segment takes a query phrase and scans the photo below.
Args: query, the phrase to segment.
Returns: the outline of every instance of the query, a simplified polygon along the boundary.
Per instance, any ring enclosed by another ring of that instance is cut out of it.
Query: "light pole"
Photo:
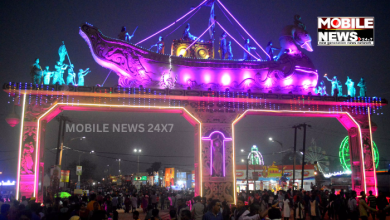
[[[119,162],[119,176],[121,173],[120,164],[121,160],[122,159],[117,159],[115,160]]]
[[[283,147],[283,143],[279,141],[275,140],[271,137],[269,137],[269,141],[278,143],[278,145],[279,143],[282,149]]]
[[[76,150],[74,151],[78,152],[82,152],[79,154],[79,163],[78,163],[80,167],[81,165],[81,161],[80,163],[81,154],[82,156],[85,152],[80,151]],[[80,183],[81,183],[80,179],[80,175],[78,175],[78,178],[77,187],[75,188],[80,189]],[[94,150],[93,150],[89,153],[92,154],[94,153]]]
[[[134,151],[137,155],[138,158],[137,163],[137,173],[139,173],[139,156],[142,151],[141,149],[134,149]]]

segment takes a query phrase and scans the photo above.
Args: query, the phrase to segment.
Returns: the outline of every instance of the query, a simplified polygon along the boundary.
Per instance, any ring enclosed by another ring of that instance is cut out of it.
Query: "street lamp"
[[[140,149],[134,149],[134,152],[137,153],[138,160],[137,163],[137,173],[139,173],[139,156],[142,150]]]
[[[119,162],[119,176],[121,173],[120,164],[121,160],[122,159],[117,159],[115,160]]]
[[[275,140],[271,137],[269,137],[269,141],[278,143],[278,145],[279,143],[282,149],[283,147],[283,146],[282,142]]]

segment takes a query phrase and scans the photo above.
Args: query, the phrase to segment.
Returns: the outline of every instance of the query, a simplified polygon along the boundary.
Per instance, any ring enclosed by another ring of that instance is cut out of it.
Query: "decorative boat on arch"
[[[119,76],[118,85],[125,87],[137,87],[142,85],[143,87],[156,88],[210,90],[249,91],[283,93],[307,94],[310,92],[314,94],[318,79],[317,71],[309,58],[298,49],[297,45],[312,52],[310,36],[300,22],[295,22],[295,24],[286,26],[283,30],[280,38],[281,52],[276,61],[252,60],[254,61],[236,60],[206,59],[193,58],[157,53],[137,45],[118,39],[107,37],[97,28],[90,24],[81,25],[79,33],[85,40],[89,46],[93,58],[100,65],[113,71]],[[193,44],[190,49],[196,49],[197,44]]]

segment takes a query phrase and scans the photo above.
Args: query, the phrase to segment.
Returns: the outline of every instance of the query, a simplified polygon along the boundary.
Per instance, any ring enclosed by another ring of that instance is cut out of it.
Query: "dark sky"
[[[92,71],[86,78],[86,85],[91,86],[103,83],[109,71],[95,63],[84,40],[78,34],[79,26],[85,21],[99,28],[107,36],[116,37],[124,24],[130,33],[137,26],[139,27],[132,42],[137,42],[169,24],[187,12],[191,6],[196,6],[201,0],[188,0],[182,1],[166,0],[94,1],[0,1],[0,49],[1,83],[30,81],[29,73],[30,67],[38,56],[42,66],[50,66],[51,70],[58,59],[58,47],[65,42],[70,58],[76,69],[89,67]],[[291,1],[223,0],[225,5],[258,41],[264,48],[270,39],[278,46],[278,39],[282,28],[286,25],[292,24],[294,14],[300,14],[313,40],[314,53],[305,52],[313,62],[322,78],[325,72],[330,76],[337,75],[343,83],[349,75],[357,83],[361,76],[367,80],[368,96],[375,96],[389,99],[390,90],[388,73],[390,65],[388,58],[390,51],[388,36],[390,36],[388,14],[390,1]],[[109,113],[64,112],[76,122],[95,123],[173,123],[174,127],[171,133],[135,134],[85,134],[87,141],[71,141],[70,147],[83,150],[110,151],[121,153],[131,153],[133,148],[141,146],[146,155],[163,155],[190,156],[169,158],[141,157],[140,171],[145,170],[153,161],[160,161],[164,164],[174,164],[191,165],[193,161],[193,127],[178,115],[170,115],[130,113]],[[277,145],[267,140],[271,136],[283,142],[285,148],[292,146],[293,134],[292,125],[304,122],[310,123],[313,127],[308,133],[307,142],[315,138],[318,144],[330,155],[337,155],[339,144],[347,133],[335,119],[295,118],[258,117],[252,116],[244,119],[238,124],[237,150],[244,148],[249,149],[253,144],[257,144],[262,153],[272,153]],[[317,16],[375,16],[375,47],[318,47],[316,29]],[[19,125],[11,129],[4,120],[11,110],[7,93],[0,93],[1,110],[0,137],[0,169],[3,173],[0,179],[15,179]],[[378,124],[378,131],[373,134],[382,158],[389,158],[390,152],[387,148],[390,142],[387,132],[389,128],[389,107],[385,107],[383,115],[373,117],[374,122]],[[206,29],[208,24],[209,8],[203,8],[190,21],[192,34],[198,35]],[[55,148],[58,124],[54,119],[49,125],[46,142],[47,148]],[[95,156],[89,158],[96,163],[101,174],[107,165],[118,166],[116,160]],[[226,19],[217,6],[216,17],[226,29],[241,41],[236,30]],[[179,29],[164,39],[169,53],[170,43],[173,39],[180,38],[183,28]],[[123,162],[121,166],[124,174],[136,171],[136,163]],[[63,155],[65,163],[78,159],[78,153],[69,151]],[[108,79],[105,86],[113,86],[117,84],[117,78],[113,73]],[[46,151],[46,165],[52,165],[54,161],[53,153]],[[242,52],[237,45],[233,45],[234,57],[242,57]],[[123,155],[112,156],[136,162],[136,157]],[[147,47],[156,42],[158,38],[152,38],[141,45]],[[283,156],[279,155],[266,157],[266,164]],[[66,139],[85,135],[66,133]],[[215,34],[220,35],[221,31],[218,27]],[[331,85],[327,84],[329,94]],[[170,33],[171,29],[162,35]]]

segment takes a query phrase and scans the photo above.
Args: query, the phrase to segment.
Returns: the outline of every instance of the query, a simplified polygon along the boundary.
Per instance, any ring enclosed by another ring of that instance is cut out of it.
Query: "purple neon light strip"
[[[185,51],[186,51],[194,44],[209,30],[215,23],[215,22],[209,26],[196,40],[187,47]]]
[[[191,10],[180,18],[176,20],[176,21],[164,28],[154,34],[135,44],[136,45],[137,45],[143,42],[160,33],[165,30],[174,25],[182,19],[188,15],[201,6],[206,2],[209,0],[205,0],[202,2],[196,7]]]
[[[220,1],[221,0],[217,0],[217,1],[227,12],[237,23],[245,32],[257,45],[269,58],[270,60],[271,58],[265,51],[257,42],[246,30],[238,21],[230,12]]]
[[[222,31],[223,29],[225,33],[226,32],[229,36],[230,37],[244,50],[253,57],[254,57],[258,60],[260,60],[260,59],[252,54],[241,45],[238,41],[225,30],[219,22],[215,22],[221,27]]]
[[[225,165],[225,141],[232,141],[232,138],[226,138],[222,132],[218,131],[214,131],[208,136],[210,137],[202,137],[202,140],[211,140],[211,136],[215,133],[218,133],[222,135],[223,139],[223,174],[224,178],[226,176]],[[212,155],[213,141],[210,148],[210,175],[212,175]]]

